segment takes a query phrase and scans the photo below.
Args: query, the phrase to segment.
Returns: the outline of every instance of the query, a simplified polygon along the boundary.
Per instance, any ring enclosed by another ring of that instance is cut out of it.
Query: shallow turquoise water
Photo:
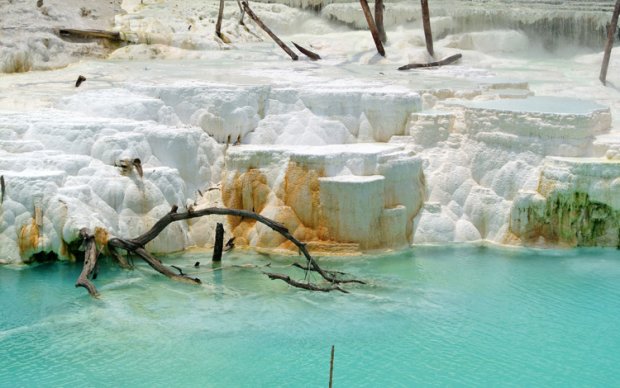
[[[103,298],[92,300],[85,291],[72,286],[81,268],[71,263],[44,264],[19,270],[0,267],[0,386],[266,386],[327,386],[330,346],[335,345],[334,387],[423,385],[464,386],[611,386],[617,384],[620,361],[620,253],[615,250],[540,251],[463,247],[446,248],[420,248],[378,257],[323,259],[323,266],[346,271],[371,282],[370,286],[349,287],[350,295],[313,293],[290,288],[280,281],[270,281],[256,269],[228,268],[220,272],[209,272],[211,267],[204,263],[198,274],[206,284],[198,287],[171,282],[142,266],[131,272],[105,266],[96,282]],[[269,262],[267,257],[236,252],[225,258],[224,266]],[[195,253],[166,259],[192,272],[195,260],[209,261]],[[273,271],[301,274],[299,269],[284,268],[290,259],[271,259]]]

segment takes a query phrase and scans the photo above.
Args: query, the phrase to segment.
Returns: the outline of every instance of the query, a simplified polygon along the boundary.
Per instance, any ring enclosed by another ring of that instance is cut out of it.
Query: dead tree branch
[[[201,283],[200,279],[191,277],[187,275],[177,274],[162,264],[162,262],[153,256],[144,249],[142,245],[134,243],[133,240],[125,240],[118,238],[113,238],[108,241],[108,246],[124,249],[137,255],[144,260],[147,264],[160,273],[169,278],[178,281],[191,284],[199,284]]]
[[[132,267],[126,259],[126,258],[121,255],[116,248],[110,245],[108,245],[108,250],[113,259],[114,258],[121,268],[126,269],[131,269]]]
[[[302,53],[314,61],[322,59],[321,58],[319,55],[303,47],[294,42],[292,42],[295,47]]]
[[[298,56],[281,40],[274,34],[250,8],[247,1],[242,1],[243,8],[250,18],[254,20],[258,26],[262,28],[293,60],[298,60]]]
[[[292,266],[303,270],[306,271],[315,271],[313,268],[306,266],[296,262],[292,264]],[[338,271],[328,271],[326,270],[325,272],[334,275],[332,276],[341,275],[345,275],[346,273]]]
[[[2,176],[4,175],[0,176],[0,188],[1,194],[0,203],[1,205],[4,201],[5,195],[5,189],[6,191],[4,176]]]
[[[170,223],[185,220],[211,215],[222,215],[235,216],[252,219],[264,224],[280,234],[293,243],[306,258],[308,262],[307,268],[295,262],[294,266],[319,273],[331,285],[324,287],[318,286],[309,282],[303,283],[292,279],[286,275],[270,273],[264,273],[272,279],[282,280],[295,287],[309,290],[326,292],[335,290],[345,293],[349,293],[337,285],[348,283],[366,284],[365,282],[354,279],[339,279],[341,272],[323,270],[309,253],[305,244],[296,239],[284,225],[253,212],[238,209],[218,208],[207,208],[195,211],[191,209],[183,213],[179,213],[176,205],[147,232],[133,239],[111,238],[107,241],[107,248],[113,258],[124,268],[130,268],[129,262],[119,254],[119,249],[134,253],[141,258],[151,267],[168,278],[190,284],[200,284],[201,280],[185,274],[181,268],[173,265],[170,267],[178,270],[178,274],[149,253],[144,247],[161,233]],[[93,283],[89,280],[89,276],[94,279],[96,275],[98,253],[94,235],[85,227],[79,233],[85,248],[85,256],[83,269],[76,282],[76,287],[80,286],[86,288],[91,296],[95,297],[99,295]]]
[[[239,23],[240,25],[245,26],[245,24],[243,20],[244,19],[245,11],[242,6],[240,0],[236,0],[238,5],[240,9],[240,18]]]
[[[291,285],[295,287],[309,290],[313,291],[328,292],[336,290],[345,293],[350,293],[336,285],[332,285],[328,287],[321,287],[314,285],[310,283],[304,283],[293,280],[289,276],[281,274],[274,273],[270,273],[264,272],[271,280],[277,279],[282,280]]]
[[[264,224],[280,234],[297,246],[309,262],[311,268],[315,270],[326,280],[333,283],[354,283],[359,281],[337,279],[330,275],[323,270],[309,253],[306,247],[306,244],[301,242],[291,235],[288,229],[283,225],[277,222],[253,212],[238,209],[220,208],[213,207],[182,213],[170,212],[163,217],[148,231],[142,235],[134,239],[128,240],[123,240],[128,245],[117,245],[118,238],[111,239],[108,243],[123,249],[133,250],[137,247],[143,247],[155,238],[169,224],[176,221],[191,219],[209,215],[229,215],[253,219]]]

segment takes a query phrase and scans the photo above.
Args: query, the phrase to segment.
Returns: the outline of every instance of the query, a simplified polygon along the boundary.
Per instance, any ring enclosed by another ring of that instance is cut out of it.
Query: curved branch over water
[[[201,284],[200,279],[192,277],[181,272],[178,274],[167,267],[159,260],[146,251],[145,246],[159,235],[170,223],[211,215],[222,215],[235,216],[253,219],[266,225],[283,236],[297,246],[299,250],[306,258],[308,262],[308,267],[298,266],[303,269],[314,271],[320,274],[322,278],[331,283],[331,287],[321,287],[308,283],[298,282],[285,275],[266,273],[271,279],[280,279],[295,287],[316,291],[328,291],[337,290],[343,292],[347,292],[336,285],[350,283],[366,284],[362,281],[354,279],[341,279],[337,278],[340,273],[323,270],[309,253],[305,244],[294,237],[284,225],[253,212],[238,209],[220,208],[212,207],[199,210],[190,210],[181,213],[177,212],[179,207],[175,206],[149,230],[143,234],[133,239],[112,238],[107,241],[108,249],[116,259],[122,267],[129,266],[118,252],[118,248],[129,252],[133,252],[145,261],[154,269],[170,279],[192,284]],[[96,250],[93,237],[86,231],[81,236],[88,246],[94,248],[95,259],[85,259],[84,269],[75,286],[83,286],[87,288],[90,294],[96,296],[97,292],[94,286],[87,278],[94,268],[96,261]],[[87,258],[92,256],[91,248],[87,248]]]

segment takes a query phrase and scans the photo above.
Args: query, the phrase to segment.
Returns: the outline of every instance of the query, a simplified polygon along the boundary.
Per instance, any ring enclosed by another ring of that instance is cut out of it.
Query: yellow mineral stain
[[[557,182],[552,180],[545,179],[542,172],[541,171],[537,188],[537,192],[544,196],[544,197],[548,197],[552,192],[554,192],[557,186]]]
[[[69,251],[67,243],[62,239],[60,244],[59,251],[59,255],[62,257],[68,258],[69,256]]]
[[[39,242],[39,226],[38,226],[35,218],[33,218],[30,224],[22,226],[19,233],[19,244],[20,254],[22,258],[30,256],[30,253],[38,248]]]
[[[248,210],[265,215],[286,226],[297,239],[306,243],[312,243],[317,252],[342,255],[359,254],[360,248],[358,244],[336,241],[330,234],[326,222],[321,215],[320,186],[319,178],[325,177],[324,169],[315,169],[291,160],[287,166],[283,184],[273,192],[269,186],[265,174],[258,169],[250,167],[246,172],[236,172],[222,180],[222,196],[224,207]],[[261,230],[257,236],[256,224],[254,220],[228,215],[228,221],[237,246],[248,245],[251,240],[260,248],[274,249],[297,252],[297,247],[276,232]]]
[[[62,239],[60,243],[59,251],[59,255],[61,258],[65,258],[70,261],[75,261],[75,256],[70,252],[68,243],[63,239]]]
[[[310,254],[314,255],[337,256],[354,256],[361,255],[360,245],[356,243],[347,243],[332,241],[312,241],[307,244],[307,248]]]
[[[251,169],[243,175],[243,187],[247,194],[245,192],[242,199],[245,210],[253,211],[257,213],[261,213],[266,204],[268,196],[271,190],[267,184],[267,178],[259,169]]]
[[[268,197],[271,191],[268,185],[266,176],[258,169],[252,168],[243,173],[236,172],[232,180],[224,179],[222,185],[222,197],[225,207],[250,211],[260,214],[263,210],[267,202]],[[233,231],[234,238],[243,238],[248,242],[248,237],[249,229],[253,227],[256,221],[252,219],[243,219],[237,216],[228,216],[228,221]],[[237,240],[236,243],[241,243]]]
[[[227,179],[222,180],[221,190],[222,200],[225,207],[235,209],[241,209],[242,205],[241,192],[242,184],[239,172],[235,172],[234,176],[231,180]],[[241,221],[240,217],[232,216],[228,216],[228,222],[233,230]]]

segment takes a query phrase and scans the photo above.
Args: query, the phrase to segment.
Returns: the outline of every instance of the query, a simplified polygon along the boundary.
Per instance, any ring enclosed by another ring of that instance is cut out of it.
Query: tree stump
[[[213,262],[217,262],[221,261],[222,257],[223,245],[224,231],[223,224],[219,223],[217,223],[216,228],[216,233],[215,240],[214,251],[212,259]]]

